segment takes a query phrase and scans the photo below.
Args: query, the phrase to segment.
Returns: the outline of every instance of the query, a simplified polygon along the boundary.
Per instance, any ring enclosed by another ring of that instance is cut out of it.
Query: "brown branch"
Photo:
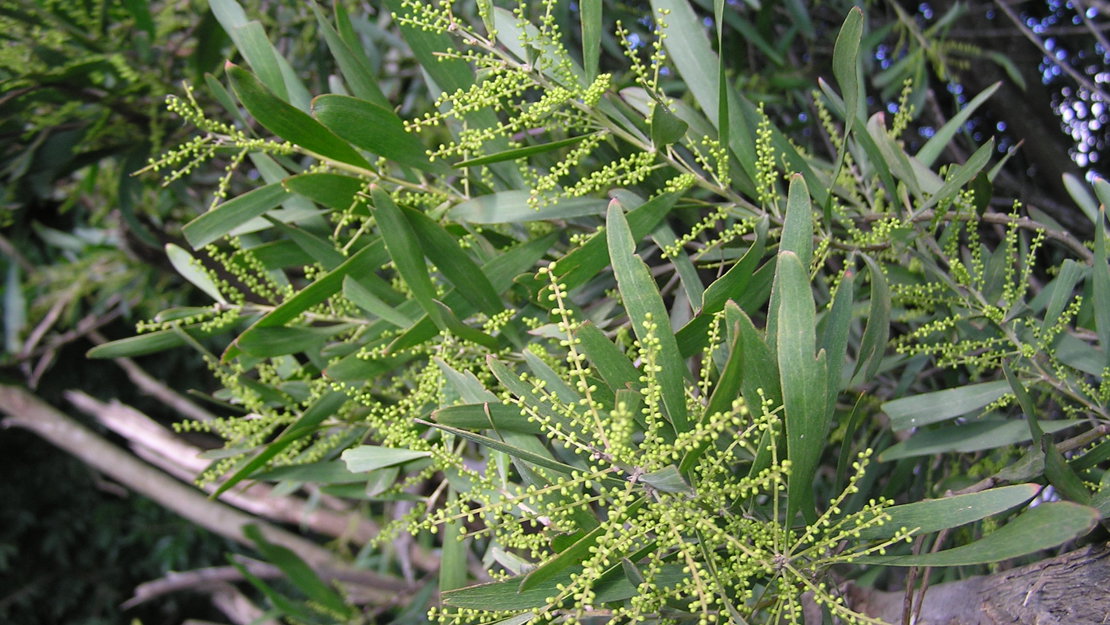
[[[922,602],[918,625],[1065,625],[1105,623],[1110,610],[1110,549],[1105,545],[1087,547],[1052,558],[992,575],[974,577],[929,587]],[[850,585],[848,591],[850,608],[891,624],[899,623],[901,618],[903,591],[886,592]]]
[[[1028,40],[1036,46],[1048,60],[1061,69],[1093,95],[1097,95],[1103,102],[1110,103],[1110,96],[1096,85],[1065,62],[1058,60],[1055,55],[1048,50],[1044,43],[1029,27],[1024,24],[1020,18],[1008,4],[1006,0],[995,0],[995,3]]]
[[[143,392],[171,408],[184,417],[198,421],[209,421],[215,419],[214,415],[182,395],[163,384],[147,373],[132,358],[120,357],[112,360],[124,370],[130,380]],[[98,345],[108,342],[107,338],[94,330],[89,333],[89,337]]]
[[[122,609],[127,610],[165,595],[187,590],[204,591],[214,589],[231,582],[243,581],[244,577],[241,571],[233,566],[220,566],[204,568],[181,572],[171,571],[161,578],[142,583],[134,589],[132,597],[120,605]],[[284,576],[282,571],[275,566],[266,563],[244,559],[241,563],[250,574],[261,579],[272,579]]]
[[[22,427],[35,433],[113,479],[194,523],[224,537],[246,545],[251,543],[242,533],[243,526],[255,524],[267,540],[290,549],[314,568],[348,568],[337,556],[313,542],[208,498],[193,488],[187,486],[135,458],[102,438],[24,389],[0,384],[0,412],[8,416],[0,425]]]
[[[152,464],[185,482],[191,482],[208,467],[208,462],[198,456],[202,450],[188,444],[147,416],[131,407],[117,402],[103,403],[81,392],[69,391],[65,397],[78,408],[129,441],[136,453]],[[275,521],[303,526],[314,532],[342,539],[350,539],[360,543],[368,542],[380,531],[377,525],[357,513],[336,511],[311,506],[302,499],[293,496],[275,497],[269,485],[255,484],[247,488],[233,489],[221,494],[220,500],[253,514]],[[212,493],[217,486],[208,484],[204,489]]]

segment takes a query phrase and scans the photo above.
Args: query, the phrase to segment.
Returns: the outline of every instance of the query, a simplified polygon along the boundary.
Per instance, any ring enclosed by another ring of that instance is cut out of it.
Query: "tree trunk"
[[[976,577],[929,587],[915,625],[1076,625],[1110,623],[1110,546],[1102,545],[1087,547],[1056,557],[993,575]],[[902,624],[904,592],[885,592],[852,586],[848,591],[851,608],[894,625]]]

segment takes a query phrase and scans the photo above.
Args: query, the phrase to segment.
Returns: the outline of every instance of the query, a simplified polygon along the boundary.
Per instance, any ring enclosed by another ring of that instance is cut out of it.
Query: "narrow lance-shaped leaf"
[[[422,213],[411,209],[402,209],[403,213],[420,243],[425,255],[432,261],[449,282],[479,310],[490,315],[494,315],[504,309],[501,299],[489,279],[478,264],[463,250],[457,239],[430,218]]]
[[[319,121],[337,136],[355,146],[400,164],[427,171],[440,172],[448,171],[446,165],[430,162],[425,153],[426,148],[417,136],[406,131],[402,120],[393,110],[369,101],[344,95],[331,94],[319,96],[312,101],[312,112]]]
[[[599,63],[603,23],[603,2],[599,0],[595,1],[588,0],[579,4],[580,20],[582,31],[583,63],[586,82],[592,83],[597,76]]]
[[[916,213],[919,214],[943,201],[953,197],[961,189],[971,182],[988,163],[994,150],[994,139],[991,138],[973,154],[968,159],[955,174],[949,176],[941,188],[928,199]]]
[[[467,578],[467,543],[462,540],[463,536],[462,532],[464,524],[464,518],[452,518],[445,521],[442,536],[442,546],[440,554],[439,589],[441,593],[465,586]],[[452,503],[459,497],[452,487],[449,491],[448,501]]]
[[[336,30],[332,26],[318,6],[314,3],[310,5],[316,17],[318,26],[343,76],[347,86],[353,95],[382,107],[389,107],[390,103],[381,90],[368,60],[360,49],[349,47]],[[342,11],[343,7],[336,5],[337,12]]]
[[[812,262],[814,225],[809,194],[804,178],[798,174],[791,175],[788,193],[787,208],[779,250],[792,252],[797,255],[803,267],[808,271]]]
[[[892,430],[902,430],[914,427],[919,427],[963,415],[984,407],[1010,392],[1010,385],[1004,380],[970,385],[901,398],[884,403],[881,408],[890,417]]]
[[[340,392],[334,391],[324,395],[303,412],[300,418],[283,433],[220,485],[213,494],[214,498],[231,488],[263,467],[295,441],[312,433],[323,420],[335,414],[347,400],[347,396]]]
[[[265,315],[244,332],[237,340],[248,337],[251,332],[259,328],[281,326],[294,319],[310,308],[326,300],[342,288],[344,278],[348,275],[374,271],[387,259],[382,241],[377,239],[351,256],[339,266],[325,274]],[[238,347],[233,343],[225,352],[223,359],[230,359],[238,353]]]
[[[342,460],[346,463],[348,470],[354,472],[368,472],[387,467],[405,463],[410,461],[429,456],[431,452],[405,449],[390,448],[373,445],[361,445],[345,450],[341,455]]]
[[[680,141],[685,135],[688,125],[672,113],[667,104],[656,101],[650,121],[652,142],[656,150],[661,150],[666,146]]]
[[[891,302],[890,292],[882,269],[876,261],[866,254],[862,254],[863,261],[867,264],[871,283],[870,290],[870,301],[867,320],[857,357],[856,369],[853,375],[856,381],[868,382],[875,374],[881,364],[889,336],[890,328]]]
[[[834,300],[823,321],[823,330],[820,340],[821,350],[825,352],[828,361],[827,374],[827,406],[828,414],[832,414],[841,389],[847,351],[849,333],[854,301],[855,272],[849,269],[844,274],[836,289]]]
[[[867,539],[892,538],[902,529],[915,530],[914,534],[924,534],[960,526],[1006,511],[1028,501],[1040,491],[1041,487],[1035,484],[1018,484],[978,492],[890,507],[883,511],[892,517],[887,523],[862,530],[860,538]]]
[[[201,215],[184,226],[182,230],[186,239],[194,249],[199,249],[223,237],[239,226],[277,207],[290,196],[280,183],[274,183],[253,190],[222,203],[211,210]]]
[[[1099,210],[1099,218],[1095,228],[1095,248],[1092,260],[1092,270],[1091,274],[1095,322],[1096,331],[1103,354],[1105,365],[1110,365],[1110,264],[1108,264],[1108,252],[1106,228],[1106,209],[1104,204]]]
[[[684,387],[685,366],[669,324],[669,316],[649,269],[635,252],[635,243],[627,221],[618,203],[610,202],[606,223],[606,232],[611,262],[618,286],[636,336],[645,343],[648,336],[645,326],[649,323],[654,325],[653,335],[658,340],[659,349],[658,360],[664,365],[658,374],[663,401],[675,430],[680,433],[688,429]]]
[[[226,300],[220,292],[219,288],[208,273],[196,265],[196,260],[185,250],[172,243],[165,246],[166,253],[175,269],[186,279],[218,302],[226,304]]]
[[[1088,533],[1100,519],[1100,513],[1095,509],[1069,502],[1044,503],[1028,510],[1001,528],[975,542],[955,548],[927,554],[896,556],[869,556],[856,559],[858,563],[892,566],[967,566],[1002,561],[1035,553],[1042,550],[1053,548]]]
[[[506,161],[521,159],[574,145],[591,135],[587,134],[550,142],[506,150],[492,154],[462,161],[455,163],[453,167],[462,168],[479,166]]]
[[[953,137],[964,125],[973,113],[992,95],[998,90],[1002,83],[996,82],[978,94],[954,116],[939,129],[935,133],[916,154],[916,158],[926,166],[932,166],[936,159],[950,143]]]
[[[346,142],[308,114],[278,98],[250,73],[232,64],[228,64],[228,74],[231,78],[234,91],[246,108],[263,127],[286,140],[322,157],[366,169],[371,169],[371,164]]]
[[[777,289],[779,293],[778,326],[778,360],[782,389],[788,456],[792,464],[788,492],[788,520],[800,511],[809,519],[813,514],[813,479],[826,439],[830,417],[827,407],[827,366],[824,351],[815,358],[816,341],[815,322],[816,312],[808,275],[799,258],[793,252],[780,252],[778,262]]]
[[[375,185],[370,188],[374,205],[374,213],[390,256],[398,272],[412,292],[416,300],[440,330],[447,330],[447,325],[436,302],[436,291],[429,274],[419,242],[408,221],[399,208],[384,190]]]
[[[859,101],[860,84],[858,70],[858,58],[864,20],[862,10],[853,6],[843,23],[834,46],[833,61],[833,72],[842,91],[845,105],[845,136],[849,133],[856,118]]]
[[[253,541],[266,560],[280,568],[287,578],[312,601],[332,612],[350,619],[353,615],[353,610],[336,591],[317,576],[313,569],[291,550],[283,546],[270,543],[256,525],[248,525],[243,530],[245,535]]]

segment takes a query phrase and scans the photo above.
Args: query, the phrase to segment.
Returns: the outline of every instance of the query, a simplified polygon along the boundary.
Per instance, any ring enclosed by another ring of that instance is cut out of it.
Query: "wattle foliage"
[[[317,22],[339,70],[331,93],[312,98],[282,57],[234,0],[212,0],[213,8],[246,62],[207,82],[229,111],[213,120],[186,94],[169,105],[202,133],[148,165],[171,181],[217,158],[227,169],[209,210],[183,227],[192,250],[166,248],[177,271],[214,300],[210,307],[166,310],[133,337],[92,350],[96,357],[142,354],[185,344],[198,349],[221,384],[228,417],[181,426],[217,432],[228,451],[201,477],[226,489],[252,478],[313,487],[395,520],[363,553],[389,553],[389,543],[407,531],[439,546],[440,622],[798,622],[810,606],[848,622],[879,622],[851,610],[834,588],[869,565],[982,564],[1039,553],[1085,535],[1110,509],[1105,489],[1110,355],[1110,272],[1101,213],[1092,252],[1049,222],[988,208],[1000,162],[990,140],[961,163],[936,164],[961,124],[957,118],[911,155],[900,138],[913,119],[912,84],[906,84],[892,122],[868,112],[861,67],[867,22],[858,8],[846,12],[826,76],[812,96],[822,138],[804,146],[776,126],[775,112],[736,89],[736,71],[721,60],[732,6],[656,0],[646,31],[608,20],[605,3],[522,2],[514,6],[386,0],[395,66],[417,69],[433,99],[403,117],[380,86],[365,34],[341,7]],[[307,582],[305,606],[278,602],[276,609],[297,620],[357,620],[356,611],[325,606],[335,598]],[[972,522],[1006,525],[996,533],[956,530],[961,546],[924,555],[929,535]],[[1042,496],[1036,507],[1022,508],[1040,489],[998,490],[1001,484],[1051,484],[1069,503]],[[225,336],[223,353],[208,352],[202,337]],[[962,489],[969,493],[958,508],[937,497]],[[1094,193],[1106,204],[1110,185],[1097,180]],[[244,169],[258,182],[234,192]],[[396,566],[381,554],[379,570]]]

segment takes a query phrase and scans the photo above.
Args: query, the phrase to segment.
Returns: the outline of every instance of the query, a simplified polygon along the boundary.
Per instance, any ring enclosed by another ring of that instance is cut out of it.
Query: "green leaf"
[[[541,608],[547,605],[547,599],[560,594],[559,585],[566,585],[572,573],[580,571],[580,567],[575,567],[552,579],[547,580],[528,590],[517,592],[520,582],[518,578],[478,585],[444,593],[441,598],[444,605],[453,607],[513,611]],[[618,565],[609,569],[595,586],[597,605],[626,600],[637,595],[637,588],[630,583],[623,573],[623,567]],[[668,589],[684,581],[688,576],[679,565],[666,564],[655,578],[656,586]]]
[[[581,30],[582,34],[582,55],[586,83],[592,83],[597,76],[599,63],[603,23],[603,3],[599,1],[587,1],[579,4]]]
[[[185,250],[174,244],[170,243],[165,245],[165,250],[172,265],[184,278],[196,286],[219,303],[226,304],[226,300],[222,295],[218,287],[209,274],[197,265],[197,261]]]
[[[575,332],[575,338],[580,341],[579,348],[587,357],[610,389],[614,392],[627,388],[639,389],[640,383],[639,378],[640,374],[624,352],[606,337],[604,333],[591,323],[587,322],[580,325]]]
[[[862,10],[854,6],[846,17],[839,32],[834,46],[833,59],[833,72],[843,94],[845,109],[845,134],[847,135],[856,119],[859,106],[860,87],[858,58],[864,20]]]
[[[332,56],[336,62],[349,90],[355,96],[381,107],[390,108],[390,103],[381,90],[369,60],[361,49],[349,47],[337,31],[333,28],[317,5],[311,4],[311,8],[315,14],[318,26],[324,37]],[[337,5],[337,13],[343,9]]]
[[[282,570],[288,580],[308,597],[311,601],[344,618],[352,618],[355,612],[334,589],[320,579],[306,563],[290,549],[269,542],[256,525],[246,525],[243,530],[244,535],[255,543],[256,547],[265,559]]]
[[[352,324],[337,324],[332,326],[314,327],[287,327],[283,326],[258,328],[237,340],[237,345],[246,353],[256,357],[271,358],[281,355],[298,353],[319,349],[331,336],[351,328]]]
[[[364,182],[352,176],[330,173],[313,173],[293,176],[286,179],[283,184],[288,190],[308,198],[314,202],[335,210],[344,211],[354,208],[362,208],[361,215],[369,215],[367,208],[356,205],[356,196],[365,186]]]
[[[520,159],[556,150],[579,143],[584,139],[593,135],[587,134],[541,144],[510,149],[479,157],[458,162],[452,165],[456,168],[467,168]]]
[[[975,384],[897,399],[884,403],[881,409],[890,417],[892,429],[897,431],[926,425],[946,420],[972,412],[986,406],[1010,392],[1009,383],[1003,380],[985,383]]]
[[[314,432],[319,424],[325,419],[336,414],[339,409],[346,403],[348,398],[344,393],[333,391],[324,395],[303,412],[296,422],[287,429],[274,441],[266,445],[264,449],[241,467],[214,491],[212,496],[217,497],[254,473],[287,448],[294,442]]]
[[[366,481],[366,475],[350,472],[342,461],[320,461],[306,464],[279,466],[272,469],[255,473],[251,476],[253,480],[266,481],[281,481],[324,484],[362,483]]]
[[[346,142],[308,114],[278,98],[250,73],[230,63],[227,69],[232,81],[233,90],[250,113],[262,126],[284,139],[318,156],[364,169],[371,170],[371,164]]]
[[[208,5],[226,33],[230,36],[236,47],[250,66],[262,79],[263,83],[284,100],[288,100],[288,94],[277,59],[277,53],[267,38],[261,24],[256,21],[249,21],[241,5],[234,0],[211,0]]]
[[[833,304],[822,321],[823,325],[820,341],[820,349],[824,351],[828,360],[827,383],[828,414],[832,414],[835,408],[836,400],[841,390],[845,361],[848,355],[847,351],[850,327],[853,312],[855,275],[854,271],[846,271],[836,288]]]
[[[1002,447],[1029,441],[1031,437],[1027,424],[1021,421],[1000,419],[984,419],[969,423],[916,432],[911,438],[896,444],[885,450],[879,456],[879,460],[885,462],[904,458],[956,452],[971,452]],[[1051,433],[1077,425],[1080,420],[1055,420],[1041,424],[1045,431]]]
[[[338,137],[357,147],[400,164],[427,171],[442,172],[446,170],[446,165],[432,163],[426,156],[426,147],[417,136],[406,131],[402,119],[391,109],[360,98],[330,94],[316,97],[312,103],[312,114],[326,127]]]
[[[514,190],[476,197],[456,205],[448,211],[448,216],[454,221],[481,224],[519,223],[548,220],[559,220],[601,214],[605,209],[607,202],[601,199],[584,197],[559,199],[536,210],[528,205],[529,192]]]
[[[1072,259],[1065,259],[1059,269],[1057,277],[1044,289],[1050,293],[1049,301],[1045,309],[1044,318],[1041,324],[1041,332],[1046,333],[1058,322],[1066,306],[1073,300],[1075,295],[1074,290],[1077,283],[1082,276],[1084,268]]]
[[[557,261],[552,271],[566,287],[568,292],[572,292],[592,279],[609,264],[609,257],[606,234],[598,233]],[[629,212],[626,217],[634,239],[639,240],[648,235],[667,214],[681,195],[681,193],[669,193],[658,196]],[[544,285],[541,297],[545,297],[549,290],[549,285]]]
[[[525,576],[518,588],[518,592],[523,592],[535,588],[548,581],[554,579],[572,567],[579,564],[588,557],[591,549],[604,536],[612,530],[612,523],[600,525],[584,535],[573,544],[560,551],[556,556],[545,562]],[[641,498],[628,505],[624,512],[624,518],[633,517],[645,501]],[[617,522],[621,519],[610,519]]]
[[[350,274],[355,275],[365,272],[372,273],[386,261],[386,256],[383,241],[377,239],[351,256],[342,264],[319,278],[258,320],[235,341],[251,340],[250,333],[264,327],[281,326],[296,318],[310,308],[325,301],[341,289],[345,277]],[[223,357],[228,360],[237,353],[238,347],[233,343]]]
[[[853,375],[853,383],[866,383],[872,379],[882,363],[890,333],[891,297],[886,278],[880,265],[867,254],[860,254],[868,267],[870,279],[870,301],[866,325],[860,344],[856,366]]]
[[[1091,272],[1095,326],[1104,359],[1104,366],[1110,366],[1110,265],[1108,265],[1108,248],[1106,240],[1106,223],[1105,205],[1101,205],[1099,211],[1099,218],[1095,228],[1095,245]]]
[[[715,314],[723,309],[727,301],[732,300],[743,302],[746,297],[754,297],[762,302],[758,295],[762,289],[757,283],[756,270],[764,255],[769,221],[764,217],[756,227],[756,240],[740,260],[736,263],[722,276],[705,289],[702,298],[703,305],[698,315],[679,330],[676,335],[680,351],[684,357],[692,356],[705,347],[708,340],[708,329]]]
[[[786,213],[779,250],[792,252],[796,255],[807,272],[812,263],[814,226],[809,194],[803,177],[799,174],[793,174],[790,179]]]
[[[346,450],[341,454],[341,458],[350,471],[359,473],[372,471],[383,468],[406,463],[421,458],[430,456],[431,452],[392,448],[372,445],[361,445]]]
[[[422,213],[411,209],[401,209],[417,237],[426,256],[432,261],[447,280],[453,284],[461,295],[469,300],[480,311],[492,316],[503,310],[504,306],[499,295],[486,275],[479,266],[461,247],[456,237],[451,235],[438,224]]]
[[[557,461],[479,434],[441,424],[428,422],[420,419],[415,419],[416,422],[433,427],[440,430],[451,433],[496,451],[502,452],[531,464],[569,475],[578,471],[575,467]],[[614,477],[607,482],[618,482]]]
[[[943,151],[950,143],[955,134],[961,129],[973,113],[1001,87],[1001,82],[996,82],[981,92],[962,109],[939,129],[935,133],[915,155],[920,162],[927,166],[932,166]]]
[[[674,115],[665,103],[657,102],[653,108],[650,124],[652,144],[656,150],[661,150],[666,146],[681,141],[687,132],[688,124]]]
[[[439,424],[456,428],[470,430],[494,429],[500,432],[518,432],[528,434],[538,434],[542,431],[539,425],[532,422],[522,415],[518,407],[489,402],[487,403],[458,405],[438,409],[432,413],[432,418]]]
[[[488,277],[496,292],[501,293],[509,289],[513,284],[513,278],[525,271],[531,270],[537,261],[547,253],[559,233],[555,232],[529,240],[514,247],[483,264],[482,271]],[[401,350],[421,343],[433,337],[438,333],[438,329],[429,317],[425,316],[389,346],[389,350]],[[474,312],[468,301],[453,289],[444,298],[444,305],[465,318]]]
[[[668,465],[662,469],[640,476],[639,481],[644,483],[662,492],[675,493],[682,493],[690,495],[695,495],[694,490],[681,474],[676,466],[672,465]]]
[[[290,239],[316,262],[320,264],[327,271],[331,271],[344,262],[346,258],[331,242],[295,226],[283,223],[268,216],[265,218]]]
[[[788,520],[799,510],[808,518],[813,512],[813,480],[827,437],[830,415],[827,405],[827,363],[824,351],[815,358],[816,340],[816,312],[808,272],[794,252],[784,251],[779,254],[776,281],[779,293],[777,340],[778,365],[782,389],[788,456],[791,462],[791,473],[788,491]]]
[[[18,263],[9,261],[5,281],[4,304],[4,316],[5,348],[9,354],[19,353],[22,345],[21,335],[27,324],[27,304],[20,276],[20,268]],[[93,352],[110,344],[105,344],[93,349],[89,353],[89,357],[105,357],[103,356],[92,356]]]
[[[979,174],[989,162],[994,150],[994,141],[993,136],[971,156],[954,174],[950,172],[942,187],[933,194],[915,213],[919,214],[932,207],[953,197]]]
[[[1097,510],[1069,502],[1043,503],[1028,510],[1002,527],[976,542],[951,549],[928,554],[897,556],[870,556],[857,559],[858,563],[891,566],[967,566],[1001,561],[1036,553],[1042,550],[1053,548],[1084,535],[1094,527],[1100,516]]]
[[[440,330],[448,330],[447,325],[440,309],[436,304],[436,290],[431,280],[421,247],[414,231],[402,212],[385,191],[375,185],[370,188],[374,205],[374,214],[382,233],[382,238],[398,272],[408,286],[416,300]]]
[[[461,539],[463,535],[464,519],[460,518],[453,518],[444,522],[442,542],[440,554],[439,589],[441,593],[465,586],[467,578],[467,544]],[[453,503],[458,499],[458,495],[452,487],[449,491],[448,502]]]
[[[350,275],[344,277],[342,287],[344,296],[354,304],[376,316],[402,329],[408,328],[414,324],[414,320],[387,303],[371,290],[367,288],[358,280],[353,279]]]
[[[182,229],[185,238],[194,249],[199,249],[223,237],[239,226],[277,207],[291,195],[278,183],[274,183],[258,188],[234,198],[219,205],[188,223]]]
[[[648,335],[644,324],[650,322],[656,327],[653,334],[659,343],[659,363],[665,363],[658,375],[664,404],[676,432],[681,433],[689,428],[686,409],[684,380],[686,367],[680,353],[669,323],[669,316],[649,269],[635,252],[635,242],[627,220],[618,203],[614,201],[609,206],[606,223],[606,232],[611,263],[620,293],[635,333],[640,340],[646,342]]]
[[[656,15],[663,11],[669,11],[666,20],[668,26],[664,42],[668,53],[677,68],[679,74],[714,127],[719,125],[719,109],[718,58],[711,48],[700,19],[686,0],[651,0],[652,12]]]
[[[1040,437],[1039,443],[1045,459],[1045,475],[1049,482],[1061,495],[1069,500],[1086,505],[1091,503],[1091,495],[1082,479],[1068,463],[1053,441],[1051,435],[1046,433]]]
[[[1042,489],[1038,484],[1018,484],[978,492],[890,507],[883,510],[892,518],[880,526],[861,530],[860,538],[867,540],[892,538],[903,528],[916,529],[915,534],[925,534],[956,527],[1007,511],[1032,499]]]
[[[106,359],[142,356],[185,345],[186,341],[179,332],[172,329],[168,329],[143,334],[113,341],[99,345],[89,350],[86,354],[87,358]],[[214,330],[201,330],[198,325],[180,330],[195,339],[199,339],[224,334],[231,331],[231,327]]]

